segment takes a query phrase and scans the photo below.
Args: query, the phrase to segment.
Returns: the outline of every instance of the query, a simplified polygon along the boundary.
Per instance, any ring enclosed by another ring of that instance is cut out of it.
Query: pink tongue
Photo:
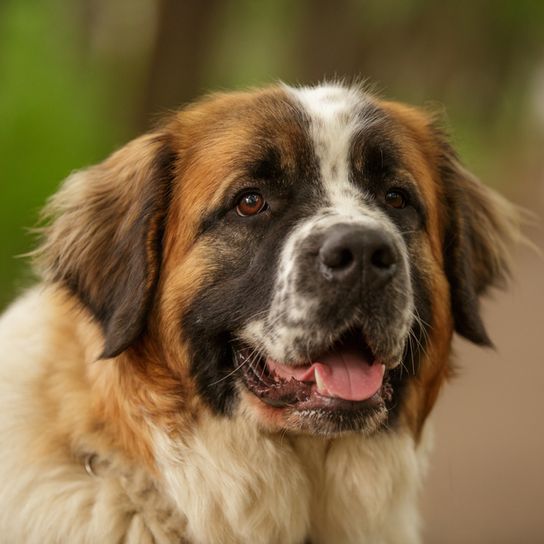
[[[293,367],[281,364],[271,360],[267,361],[268,365],[276,374],[285,379],[294,378],[299,381],[316,383],[318,391],[321,395],[355,401],[362,401],[370,398],[379,390],[382,384],[385,368],[383,364],[375,363],[371,365],[356,349],[344,348],[340,351],[335,351],[322,356],[319,361],[314,362],[308,367]]]

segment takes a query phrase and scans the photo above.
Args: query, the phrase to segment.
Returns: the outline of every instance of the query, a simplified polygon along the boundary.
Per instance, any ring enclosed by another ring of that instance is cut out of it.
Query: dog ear
[[[124,350],[143,332],[159,274],[162,235],[170,194],[174,156],[166,134],[151,134],[140,137],[113,154],[101,164],[71,175],[46,207],[45,214],[51,223],[43,229],[44,241],[35,254],[39,269],[47,280],[64,284],[88,307],[103,329],[105,342],[101,358],[114,357]]]
[[[446,213],[448,220],[445,231],[444,250],[446,272],[450,284],[451,302],[455,328],[459,334],[476,344],[489,347],[493,345],[487,333],[480,314],[480,297],[485,294],[490,287],[503,287],[509,275],[509,246],[519,238],[519,214],[518,209],[493,190],[486,187],[471,173],[463,166],[452,147],[442,139],[441,174],[445,197]]]

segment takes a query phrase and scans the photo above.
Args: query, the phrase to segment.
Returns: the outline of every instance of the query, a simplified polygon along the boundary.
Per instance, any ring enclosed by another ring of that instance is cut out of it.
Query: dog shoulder
[[[96,332],[85,314],[72,299],[61,292],[40,285],[29,291],[11,305],[0,319],[0,431],[4,444],[0,451],[0,526],[2,530],[2,542],[42,542],[46,534],[48,542],[155,542],[170,542],[164,528],[171,516],[168,508],[143,471],[133,470],[130,480],[123,477],[129,466],[124,458],[118,455],[108,459],[105,474],[92,475],[85,471],[85,452],[105,447],[92,431],[91,398],[83,362],[94,353]]]

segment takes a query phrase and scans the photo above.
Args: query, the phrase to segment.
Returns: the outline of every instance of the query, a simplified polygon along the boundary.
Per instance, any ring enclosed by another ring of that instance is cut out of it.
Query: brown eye
[[[248,192],[241,196],[236,207],[236,211],[238,215],[243,217],[252,216],[262,212],[266,205],[266,202],[261,194],[256,192]]]
[[[385,203],[391,207],[398,209],[401,209],[405,207],[407,203],[407,199],[404,193],[400,191],[396,190],[389,190],[385,196]]]

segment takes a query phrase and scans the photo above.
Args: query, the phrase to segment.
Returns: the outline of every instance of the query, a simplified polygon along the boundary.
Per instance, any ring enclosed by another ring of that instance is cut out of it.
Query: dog
[[[98,165],[71,175],[47,205],[41,244],[33,255],[40,281],[7,309],[0,321],[0,481],[0,539],[6,543],[373,543],[420,543],[417,497],[425,474],[432,433],[427,421],[440,389],[452,372],[450,353],[453,332],[480,346],[492,345],[480,315],[480,298],[493,286],[502,286],[508,275],[508,249],[518,229],[517,209],[478,181],[462,165],[434,114],[375,96],[358,86],[325,82],[314,87],[275,86],[244,92],[213,94],[169,116],[155,130],[132,141]]]

